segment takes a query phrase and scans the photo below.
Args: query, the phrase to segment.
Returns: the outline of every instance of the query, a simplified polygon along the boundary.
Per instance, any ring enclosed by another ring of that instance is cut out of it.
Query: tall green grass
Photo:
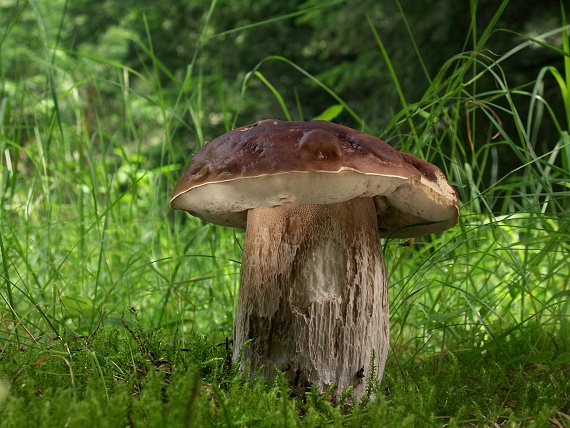
[[[151,65],[141,73],[93,51],[68,52],[58,47],[59,28],[45,28],[45,5],[30,3],[42,46],[40,53],[9,38],[23,15],[31,13],[25,4],[14,12],[0,44],[0,189],[0,308],[0,426],[41,425],[49,418],[58,426],[143,424],[258,426],[271,422],[279,426],[358,425],[376,423],[407,425],[477,425],[568,422],[569,307],[570,165],[570,48],[568,23],[532,39],[521,34],[521,42],[499,58],[485,51],[486,42],[497,33],[496,20],[507,1],[480,36],[473,31],[466,44],[474,48],[447,60],[420,101],[405,100],[396,70],[390,68],[392,81],[400,94],[401,110],[383,130],[371,130],[331,88],[295,64],[278,56],[263,59],[244,81],[241,93],[230,96],[247,100],[251,83],[257,79],[274,95],[286,118],[304,118],[301,98],[294,113],[283,99],[293,94],[266,79],[262,69],[268,61],[286,62],[304,84],[315,85],[332,97],[321,117],[332,120],[344,110],[362,127],[396,146],[440,165],[461,196],[460,225],[442,234],[407,242],[383,241],[389,271],[392,341],[386,375],[376,401],[336,406],[311,391],[304,401],[288,399],[284,382],[278,376],[272,385],[246,381],[226,360],[225,337],[231,337],[238,285],[242,232],[209,225],[168,208],[169,193],[187,161],[210,132],[201,114],[203,103],[218,96],[198,70],[199,47],[183,81],[168,73],[152,49],[152,36],[136,41]],[[538,46],[563,56],[564,70],[546,66],[532,82],[512,88],[501,66],[511,55]],[[553,108],[542,95],[545,78],[556,79],[564,111]],[[554,126],[559,140],[541,144],[541,129]],[[227,107],[224,122],[239,126],[239,107]],[[196,134],[194,143],[176,141],[177,130],[184,128]],[[370,22],[369,28],[387,62],[381,31]],[[109,106],[108,93],[121,93],[118,101]],[[517,166],[504,173],[503,164],[513,159]],[[167,90],[160,82],[165,74],[172,84]],[[216,19],[215,1],[207,19]],[[18,61],[19,76],[8,64]]]
[[[239,247],[231,244],[233,233],[171,214],[168,204],[169,192],[190,152],[181,157],[175,151],[170,138],[174,127],[181,127],[179,115],[196,104],[180,90],[181,106],[167,106],[159,83],[160,63],[148,45],[146,51],[155,66],[142,74],[91,52],[64,52],[45,39],[44,57],[24,56],[22,68],[32,73],[41,68],[32,91],[24,73],[20,81],[4,88],[2,142],[3,164],[2,225],[3,297],[12,319],[11,340],[30,334],[35,337],[45,334],[66,335],[86,334],[94,329],[102,309],[107,322],[118,324],[118,315],[131,306],[144,310],[147,326],[154,328],[176,325],[205,333],[217,328],[226,331],[231,324],[236,268],[230,260],[239,260]],[[121,93],[120,101],[108,106],[104,95],[110,91]],[[224,285],[213,284],[215,278],[231,278]],[[37,11],[38,26],[42,28],[42,15]],[[79,70],[70,70],[70,63],[81,65]],[[196,312],[211,314],[205,316],[195,317]],[[108,114],[107,107],[119,113]]]

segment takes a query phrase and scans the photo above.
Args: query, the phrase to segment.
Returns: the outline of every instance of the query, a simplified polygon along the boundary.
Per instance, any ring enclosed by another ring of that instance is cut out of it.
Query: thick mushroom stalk
[[[380,243],[374,199],[362,197],[339,203],[324,205],[298,205],[288,204],[278,207],[249,209],[242,264],[239,298],[234,330],[234,360],[242,353],[242,367],[253,374],[259,371],[267,378],[274,377],[276,369],[283,372],[295,391],[302,391],[309,386],[317,386],[322,393],[331,385],[335,384],[337,397],[352,385],[355,398],[359,401],[366,392],[366,382],[371,374],[372,355],[375,351],[375,376],[380,380],[384,369],[389,343],[389,317],[384,259]]]

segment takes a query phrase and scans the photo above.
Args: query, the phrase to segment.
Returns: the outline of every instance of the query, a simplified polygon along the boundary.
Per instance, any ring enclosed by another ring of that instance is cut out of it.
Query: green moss
[[[56,426],[84,427],[91,426],[229,426],[373,426],[377,424],[405,426],[461,426],[467,423],[484,424],[515,422],[532,422],[539,426],[539,422],[568,407],[567,392],[570,388],[569,364],[529,366],[511,370],[499,359],[481,358],[478,362],[452,354],[434,357],[430,360],[399,372],[396,365],[389,365],[382,385],[375,391],[376,399],[357,404],[347,400],[339,405],[331,403],[329,394],[320,395],[313,389],[302,397],[290,398],[287,382],[279,375],[270,383],[247,379],[233,368],[227,366],[225,346],[216,346],[201,336],[171,343],[159,341],[156,332],[139,329],[128,331],[102,329],[83,346],[50,345],[50,349],[9,347],[5,351],[0,377],[13,381],[2,385],[10,390],[0,405],[0,426],[44,426],[47,419]],[[72,385],[70,368],[59,357],[45,358],[46,355],[60,355],[61,349],[70,349],[66,358],[74,375],[75,389]],[[5,369],[16,365],[22,368],[17,376]],[[86,354],[98,356],[99,367]]]

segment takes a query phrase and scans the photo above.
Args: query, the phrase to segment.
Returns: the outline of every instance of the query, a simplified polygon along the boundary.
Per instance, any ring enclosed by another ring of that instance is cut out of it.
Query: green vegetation
[[[395,2],[385,6],[366,0],[357,6],[343,0],[294,2],[164,1],[153,7],[137,1],[0,1],[0,421],[0,426],[463,426],[563,426],[570,423],[570,289],[570,27],[564,2],[541,2],[540,13],[505,1],[457,2],[434,13],[444,2]],[[201,143],[235,126],[270,117],[308,120],[319,115],[375,134],[396,147],[440,165],[460,195],[460,225],[444,233],[411,241],[384,241],[389,273],[392,337],[387,369],[382,385],[369,385],[376,398],[356,405],[347,397],[339,404],[310,391],[304,399],[291,399],[280,376],[269,384],[247,379],[227,359],[238,287],[242,232],[213,226],[169,209],[168,197],[186,162]]]

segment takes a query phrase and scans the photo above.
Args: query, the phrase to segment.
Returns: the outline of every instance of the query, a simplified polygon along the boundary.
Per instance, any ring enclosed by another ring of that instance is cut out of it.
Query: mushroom
[[[295,392],[315,385],[321,393],[334,384],[337,399],[350,386],[357,401],[366,393],[366,378],[372,376],[381,381],[389,345],[389,319],[386,270],[380,237],[413,237],[444,230],[455,225],[458,219],[457,195],[439,168],[409,154],[400,153],[381,140],[353,129],[325,121],[295,122],[265,120],[231,131],[207,143],[194,157],[175,187],[170,203],[173,209],[181,209],[208,222],[246,229],[242,261],[238,305],[235,319],[233,360],[241,359],[241,368],[252,375],[258,373],[268,379],[274,377],[276,369],[284,373]]]

